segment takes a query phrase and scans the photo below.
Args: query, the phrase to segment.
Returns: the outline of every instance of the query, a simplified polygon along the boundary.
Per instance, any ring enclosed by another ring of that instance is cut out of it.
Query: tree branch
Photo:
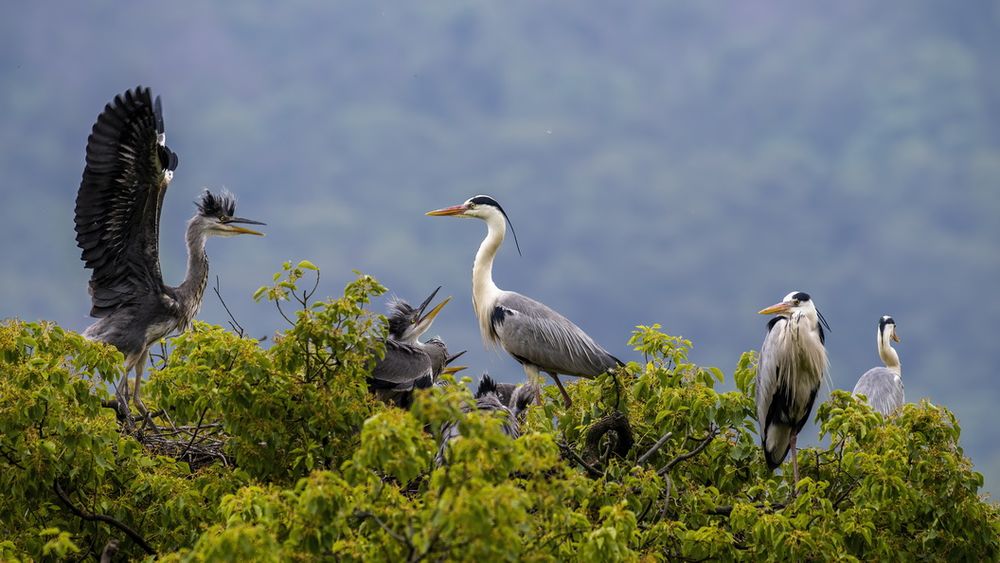
[[[669,462],[656,473],[662,476],[668,473],[674,466],[695,456],[702,452],[720,432],[720,428],[712,426],[709,431],[709,435],[705,438],[691,451],[678,456]]]
[[[57,495],[71,512],[78,517],[87,521],[100,521],[111,525],[122,531],[140,546],[148,554],[153,555],[157,555],[156,551],[149,544],[140,534],[127,525],[112,517],[105,515],[86,512],[74,505],[58,482],[54,480],[53,485],[54,490]]]
[[[673,435],[672,431],[669,431],[661,437],[651,448],[637,459],[637,464],[642,464],[646,461],[660,449],[669,439]]]
[[[236,319],[224,300],[221,294],[219,277],[217,274],[216,279],[216,283],[213,290],[229,317],[229,322],[234,331],[241,339],[244,335],[245,331],[241,324]]]
[[[722,505],[709,510],[706,514],[711,515],[729,516],[733,509],[732,505]],[[771,505],[759,504],[754,505],[754,508],[761,509],[770,509],[774,511],[782,510],[786,505],[782,503],[769,504]]]
[[[589,464],[584,460],[568,445],[564,443],[560,443],[559,446],[564,455],[570,458],[583,467],[592,478],[602,478],[604,474]]]

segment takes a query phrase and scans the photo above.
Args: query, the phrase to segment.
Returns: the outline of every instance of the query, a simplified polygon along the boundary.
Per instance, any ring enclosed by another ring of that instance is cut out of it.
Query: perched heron
[[[439,291],[440,286],[416,308],[399,299],[389,302],[390,314],[388,318],[389,335],[385,343],[385,355],[374,367],[369,380],[369,389],[382,400],[407,409],[411,403],[413,389],[431,387],[441,373],[456,373],[465,367],[459,366],[451,367],[447,366],[465,352],[450,356],[444,342],[438,338],[433,338],[425,343],[418,340],[430,327],[436,317],[451,298],[446,299],[424,314],[425,310]]]
[[[208,277],[208,261],[205,249],[208,236],[263,235],[238,224],[263,225],[257,221],[235,217],[235,198],[225,191],[219,196],[206,191],[196,203],[197,211],[187,224],[186,240],[188,249],[187,272],[182,283],[175,287],[165,285],[160,271],[158,245],[160,213],[164,196],[178,162],[177,156],[166,146],[160,99],[151,97],[150,89],[139,87],[116,97],[98,117],[87,143],[86,162],[75,208],[76,239],[87,268],[93,270],[88,288],[92,299],[91,316],[100,319],[85,330],[84,337],[113,345],[125,355],[125,374],[116,391],[120,406],[128,409],[128,373],[135,369],[135,383],[132,397],[141,413],[148,416],[140,397],[140,385],[150,346],[173,331],[184,331],[200,308]]]
[[[901,368],[899,358],[890,341],[899,342],[894,319],[886,314],[879,320],[877,332],[878,352],[886,367],[876,367],[869,370],[861,376],[853,391],[857,395],[864,395],[873,409],[887,416],[901,406],[905,402],[904,389],[901,379]]]
[[[517,400],[513,407],[509,407],[502,401],[497,388],[497,383],[488,375],[484,375],[479,383],[475,396],[475,410],[500,413],[503,418],[501,428],[503,433],[515,439],[520,436],[519,420],[523,419],[521,415],[531,403],[537,391],[528,384],[520,387],[528,391],[514,395]],[[436,466],[443,465],[446,461],[446,455],[450,442],[461,436],[458,422],[454,421],[446,424],[442,429],[441,443],[435,459]],[[463,407],[464,412],[472,411],[472,407]]]
[[[499,289],[492,280],[492,268],[495,256],[504,239],[508,218],[498,202],[490,196],[478,195],[461,204],[428,212],[429,216],[475,217],[487,222],[488,232],[477,252],[473,266],[473,303],[483,340],[489,345],[499,345],[523,366],[529,381],[540,382],[540,371],[549,374],[557,385],[568,407],[571,401],[557,374],[593,378],[622,364],[576,325],[544,304],[514,292]]]
[[[828,361],[824,345],[825,339],[823,327],[830,328],[807,293],[793,290],[781,302],[758,312],[761,314],[777,314],[767,324],[768,331],[761,350],[758,368],[756,403],[762,444],[769,469],[773,470],[782,463],[791,448],[794,483],[798,482],[796,438],[808,419],[821,383],[828,378]]]

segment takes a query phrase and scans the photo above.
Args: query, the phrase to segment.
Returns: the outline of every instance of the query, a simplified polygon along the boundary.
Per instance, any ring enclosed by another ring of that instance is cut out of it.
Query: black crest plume
[[[227,217],[231,217],[235,216],[236,199],[234,195],[224,190],[218,195],[216,195],[206,189],[199,200],[195,202],[200,214],[207,217],[215,217],[220,218]]]
[[[488,374],[484,374],[479,383],[475,396],[477,399],[485,396],[490,393],[497,394],[497,384]]]
[[[511,230],[519,256],[523,256],[520,250],[515,230],[508,216],[500,204],[495,199],[490,196],[484,195],[480,195],[471,199],[471,202],[481,205],[490,205],[496,207],[504,217]]]

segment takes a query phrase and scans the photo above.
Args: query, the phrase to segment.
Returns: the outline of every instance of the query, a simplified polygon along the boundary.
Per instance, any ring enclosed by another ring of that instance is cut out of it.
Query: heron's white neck
[[[898,375],[901,375],[901,367],[899,358],[897,353],[891,345],[890,335],[891,327],[887,325],[886,330],[877,332],[878,340],[879,354],[888,369]]]
[[[209,264],[207,254],[205,250],[207,236],[202,228],[197,225],[194,218],[189,222],[186,237],[188,253],[186,276],[184,280],[177,289],[179,302],[184,310],[183,314],[185,318],[182,324],[186,326],[198,311],[201,305],[208,278]]]
[[[489,230],[477,252],[473,266],[473,304],[479,323],[482,337],[485,343],[493,343],[490,327],[490,320],[493,306],[501,291],[495,284],[492,277],[492,268],[494,259],[504,239],[506,226],[503,217],[496,214],[484,218]]]

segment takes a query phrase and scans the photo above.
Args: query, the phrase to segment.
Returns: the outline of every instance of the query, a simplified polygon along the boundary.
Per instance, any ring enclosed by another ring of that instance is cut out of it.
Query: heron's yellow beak
[[[449,366],[442,369],[442,374],[449,374],[453,375],[467,368],[467,366]]]
[[[459,215],[468,210],[468,206],[465,203],[444,208],[427,212],[426,216],[446,216]]]
[[[235,225],[227,224],[229,225],[225,225],[225,230],[237,234],[247,234],[260,236],[264,236],[264,233],[242,227]]]
[[[437,316],[447,303],[449,303],[452,298],[451,295],[444,300],[436,306],[417,322],[417,324],[421,324],[425,322],[429,323],[431,321]]]
[[[779,314],[784,313],[790,310],[792,306],[791,303],[781,302],[761,310],[757,313],[762,315]]]
[[[896,332],[896,330],[894,326],[893,328],[891,338],[894,342],[898,343],[901,341],[900,340]]]

